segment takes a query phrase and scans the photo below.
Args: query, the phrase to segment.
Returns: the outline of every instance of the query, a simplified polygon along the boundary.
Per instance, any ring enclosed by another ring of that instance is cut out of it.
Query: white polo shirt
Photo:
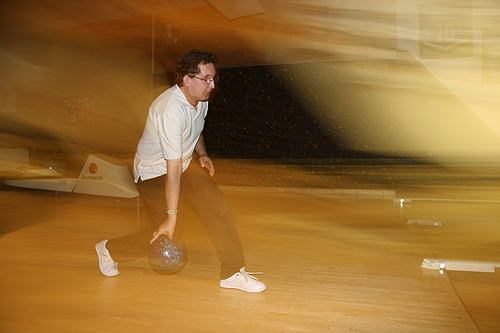
[[[176,84],[161,94],[151,105],[143,134],[138,145],[134,161],[134,178],[136,183],[140,179],[145,180],[161,176],[167,173],[167,167],[166,160],[182,158],[182,172],[186,170],[192,158],[193,152],[203,130],[206,116],[208,111],[208,102],[199,102],[197,110],[189,103],[181,89]]]

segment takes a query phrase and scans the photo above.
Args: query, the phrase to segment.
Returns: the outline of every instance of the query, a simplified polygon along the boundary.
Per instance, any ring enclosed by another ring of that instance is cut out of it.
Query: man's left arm
[[[215,170],[213,162],[208,156],[206,148],[204,141],[203,134],[201,134],[199,139],[195,147],[195,150],[199,157],[199,162],[201,166],[206,168],[209,170],[210,176],[214,176]]]

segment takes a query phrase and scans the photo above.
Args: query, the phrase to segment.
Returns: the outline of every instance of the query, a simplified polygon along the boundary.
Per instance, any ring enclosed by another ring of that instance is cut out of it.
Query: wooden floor
[[[258,277],[269,289],[257,295],[218,287],[219,262],[212,244],[202,223],[191,209],[187,213],[183,238],[189,253],[188,263],[182,271],[172,276],[162,276],[150,269],[145,258],[120,265],[120,276],[109,278],[100,273],[93,245],[99,241],[137,231],[149,223],[146,211],[135,207],[137,202],[112,202],[66,195],[0,187],[0,217],[2,232],[0,240],[0,332],[399,332],[500,332],[500,283],[497,273],[448,272],[444,274],[420,267],[424,258],[459,259],[500,262],[500,229],[498,202],[414,202],[403,207],[393,200],[400,195],[416,196],[417,192],[397,192],[393,195],[364,194],[351,195],[333,191],[245,191],[232,186],[224,189],[240,231],[247,259],[247,272],[263,271]],[[441,220],[441,227],[407,225],[408,219]]]

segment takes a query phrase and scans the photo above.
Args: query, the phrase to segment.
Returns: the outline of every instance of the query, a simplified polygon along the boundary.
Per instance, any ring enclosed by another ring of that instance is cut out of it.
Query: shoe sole
[[[266,290],[266,288],[265,288],[261,290],[246,290],[242,288],[238,287],[228,286],[224,285],[221,283],[220,282],[220,286],[221,288],[230,289],[235,289],[247,292],[254,293],[258,293],[262,292]]]

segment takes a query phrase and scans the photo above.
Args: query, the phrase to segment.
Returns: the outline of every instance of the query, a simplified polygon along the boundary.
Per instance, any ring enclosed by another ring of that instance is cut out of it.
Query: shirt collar
[[[203,104],[208,102],[198,102],[198,107],[197,109],[192,106],[187,99],[180,87],[176,84],[175,85],[173,88],[173,91],[175,95],[179,98],[179,100],[183,105],[188,106],[194,110],[195,111],[200,108]]]
[[[179,100],[180,103],[186,106],[192,106],[188,101],[186,97],[178,85],[176,84],[173,88],[173,93]]]

